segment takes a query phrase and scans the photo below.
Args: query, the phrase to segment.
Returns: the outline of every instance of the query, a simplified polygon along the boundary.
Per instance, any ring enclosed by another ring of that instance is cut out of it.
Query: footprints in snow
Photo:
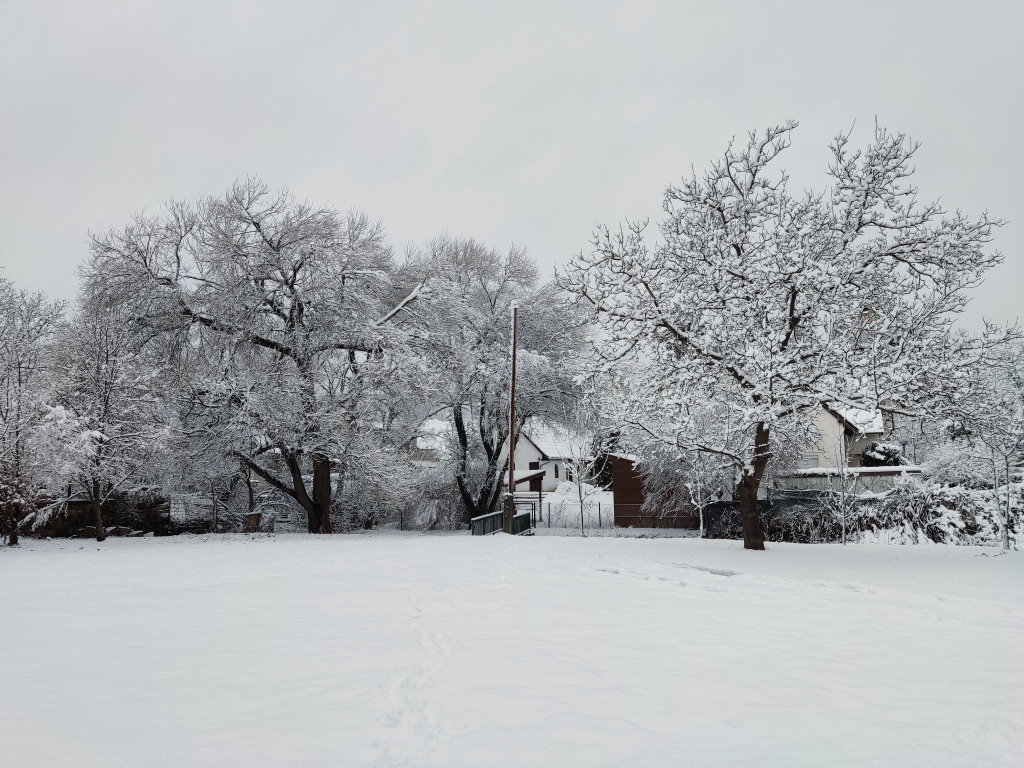
[[[422,593],[413,593],[410,597],[413,607],[412,628],[418,635],[423,655],[423,662],[411,668],[395,673],[384,691],[385,712],[380,722],[389,730],[385,743],[378,745],[383,750],[375,764],[393,766],[406,764],[415,755],[436,745],[443,734],[443,716],[440,708],[432,696],[433,678],[451,656],[451,643],[444,635],[430,631],[424,627],[422,619]]]

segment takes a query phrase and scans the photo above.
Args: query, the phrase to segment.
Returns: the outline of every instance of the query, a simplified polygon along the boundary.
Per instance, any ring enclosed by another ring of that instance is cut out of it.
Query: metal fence
[[[657,512],[645,511],[640,504],[618,505],[603,502],[585,503],[565,501],[538,501],[535,494],[530,498],[523,498],[518,495],[515,501],[516,512],[513,522],[515,534],[523,533],[532,528],[553,528],[587,530],[611,529],[616,527],[635,528],[670,528],[699,530],[700,518],[698,511]],[[502,531],[502,511],[473,518],[471,522],[472,535],[484,535]]]
[[[696,510],[669,512],[644,510],[640,504],[612,504],[599,502],[587,503],[561,501],[557,502],[545,502],[540,503],[535,519],[535,526],[541,528],[574,528],[578,530],[608,529],[618,527],[700,529],[700,516]]]
[[[561,501],[557,502],[543,501],[538,504],[534,511],[535,527],[590,529],[615,527],[614,505],[600,502],[586,503]]]
[[[694,530],[700,529],[700,511],[695,508],[688,508],[669,510],[654,510],[646,509],[640,504],[616,504],[613,522],[617,527],[634,528],[681,529]]]
[[[503,531],[503,511],[496,512],[472,518],[470,523],[471,535],[488,535]],[[517,535],[528,534],[534,526],[535,512],[533,508],[515,512],[512,519],[512,534]]]
[[[533,520],[531,511],[523,511],[515,514],[512,519],[512,531],[513,535],[522,535],[531,532],[533,527]]]
[[[487,514],[472,518],[470,522],[471,532],[472,535],[486,535],[501,532],[503,528],[503,512],[499,510],[498,512]]]

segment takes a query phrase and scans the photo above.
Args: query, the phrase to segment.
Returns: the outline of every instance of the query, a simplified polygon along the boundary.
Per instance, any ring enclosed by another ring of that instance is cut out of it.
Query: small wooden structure
[[[612,484],[615,527],[640,527],[640,510],[645,500],[642,478],[636,467],[636,457],[618,454],[609,454],[607,459],[612,469]]]
[[[614,526],[620,527],[700,529],[700,513],[695,507],[670,512],[646,511],[642,508],[646,500],[646,495],[642,476],[637,467],[637,457],[620,454],[608,454],[608,460],[612,468],[612,484],[614,511]]]

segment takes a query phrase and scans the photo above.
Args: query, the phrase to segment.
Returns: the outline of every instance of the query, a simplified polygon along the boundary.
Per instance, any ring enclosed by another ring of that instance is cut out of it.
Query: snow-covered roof
[[[855,432],[866,435],[884,433],[883,417],[881,411],[876,409],[872,411],[849,408],[830,406],[829,410],[843,421]]]
[[[609,452],[607,455],[611,457],[620,459],[632,462],[635,464],[640,463],[640,459],[638,455],[634,454],[621,453],[615,452]]]
[[[545,470],[514,470],[514,483],[517,485],[522,482],[539,477],[543,477],[545,474]]]
[[[549,459],[572,458],[577,455],[589,445],[586,438],[573,432],[562,426],[533,419],[523,429],[523,434]]]

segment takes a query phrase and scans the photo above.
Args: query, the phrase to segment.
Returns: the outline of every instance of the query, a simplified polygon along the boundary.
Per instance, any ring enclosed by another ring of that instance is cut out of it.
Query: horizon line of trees
[[[368,526],[414,507],[425,524],[454,525],[497,509],[507,469],[510,307],[520,306],[516,431],[535,417],[559,423],[597,441],[609,434],[678,480],[678,488],[729,487],[740,503],[745,547],[764,548],[757,500],[768,477],[786,468],[815,437],[813,417],[824,405],[885,412],[930,450],[987,450],[1007,481],[1024,445],[1024,369],[1018,327],[989,324],[977,335],[954,327],[969,292],[1003,256],[990,248],[999,220],[946,212],[936,203],[921,203],[911,181],[916,143],[880,128],[864,150],[853,150],[845,133],[833,142],[827,192],[790,192],[786,172],[775,169],[797,126],[792,121],[732,143],[707,171],[668,187],[656,238],[645,221],[597,229],[589,250],[578,253],[552,281],[542,281],[535,261],[517,245],[502,253],[474,240],[441,236],[396,258],[380,224],[357,212],[316,207],[254,179],[236,182],[223,197],[168,203],[156,215],[136,215],[125,227],[93,235],[74,306],[21,290],[0,277],[0,522],[13,544],[22,519],[75,498],[90,505],[98,540],[104,537],[103,505],[126,488],[147,484],[194,495],[238,492],[247,513],[255,512],[262,487],[302,512],[310,534]],[[426,468],[410,459],[426,420],[449,424],[441,462]],[[580,467],[595,462],[581,445]]]

